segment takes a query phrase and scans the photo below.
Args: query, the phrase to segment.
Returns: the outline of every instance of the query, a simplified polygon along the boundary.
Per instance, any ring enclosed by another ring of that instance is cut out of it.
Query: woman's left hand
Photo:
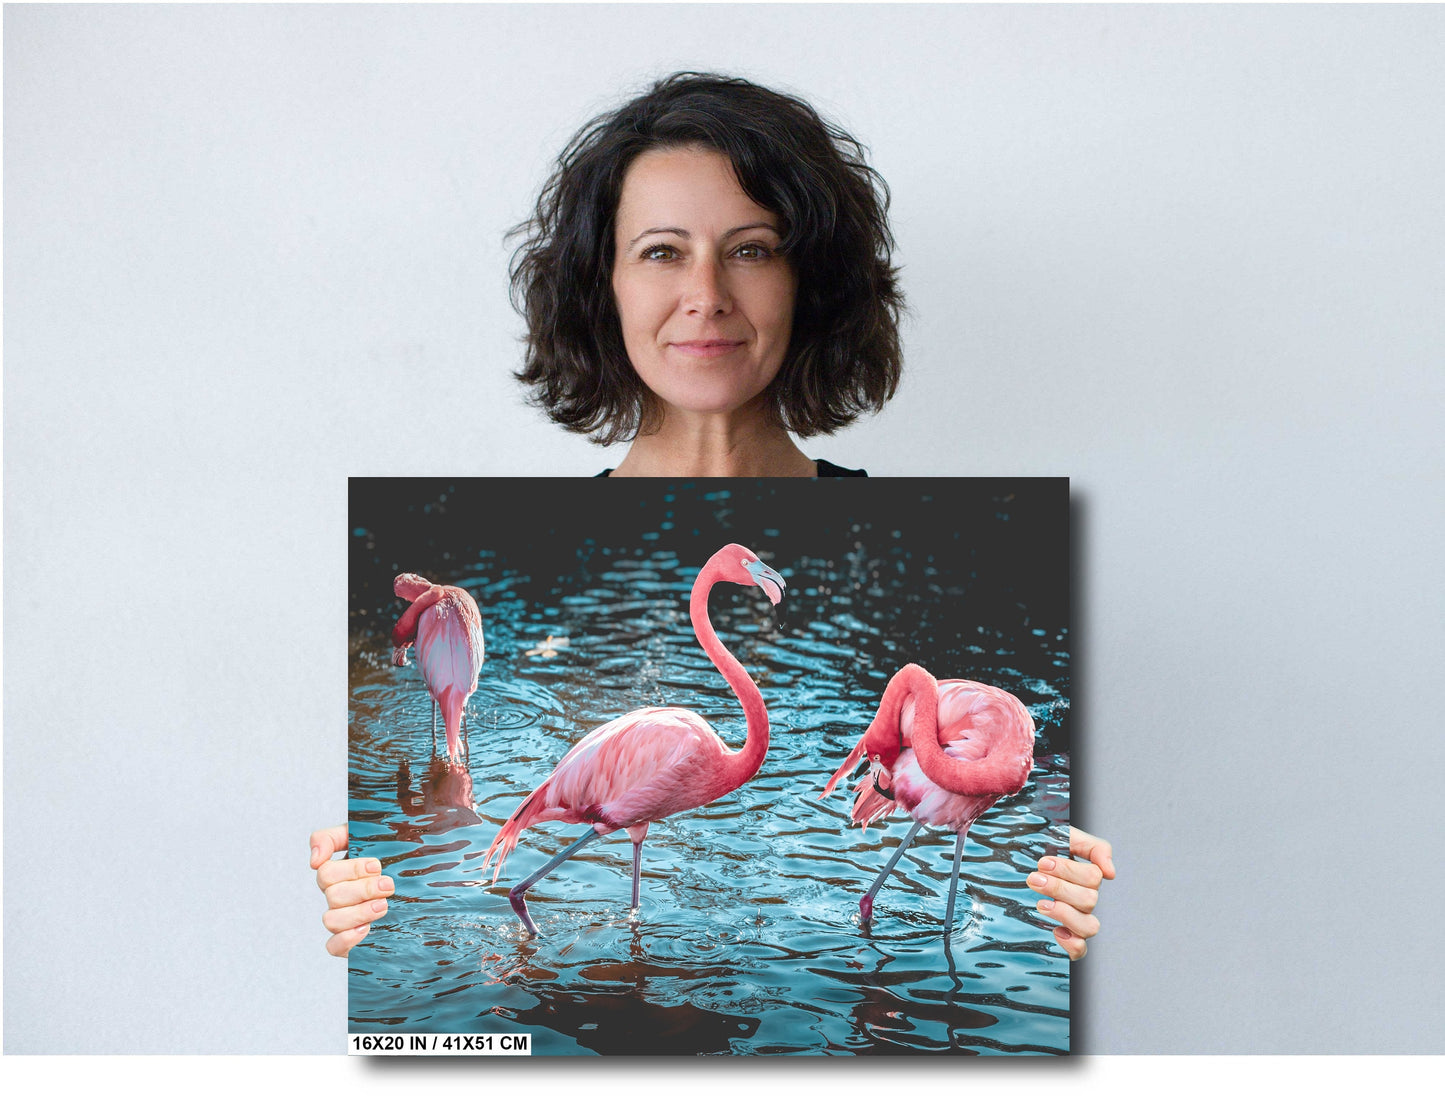
[[[1086,940],[1099,932],[1100,924],[1093,912],[1098,900],[1098,888],[1103,878],[1115,879],[1111,845],[1107,841],[1070,826],[1070,854],[1082,858],[1078,860],[1046,856],[1038,861],[1038,872],[1028,875],[1027,886],[1045,896],[1036,906],[1042,914],[1061,923],[1053,934],[1072,960],[1082,959],[1087,950]]]

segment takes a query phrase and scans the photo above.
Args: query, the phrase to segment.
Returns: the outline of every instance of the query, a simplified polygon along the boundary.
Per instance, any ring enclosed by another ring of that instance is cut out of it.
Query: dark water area
[[[1067,484],[1062,480],[930,479],[722,480],[352,479],[350,505],[350,854],[377,856],[398,886],[389,912],[350,956],[350,1030],[531,1034],[535,1054],[1068,1053],[1069,967],[1023,880],[1041,855],[1067,851],[1070,663]],[[775,612],[758,589],[720,583],[709,600],[715,630],[761,688],[772,728],[769,754],[752,781],[707,806],[654,823],[643,847],[641,906],[630,912],[631,846],[624,831],[598,840],[531,889],[528,902],[542,936],[528,939],[505,891],[575,840],[587,826],[546,823],[527,829],[497,882],[479,866],[499,827],[580,737],[606,721],[646,705],[677,705],[700,713],[732,748],[747,734],[740,704],[695,640],[686,607],[695,573],[726,542],[745,544],[786,578],[788,592]],[[859,928],[857,901],[913,822],[900,812],[867,830],[849,825],[850,790],[819,800],[823,786],[872,718],[889,677],[911,660],[942,678],[967,678],[1009,689],[1027,705],[1039,731],[1027,786],[988,810],[968,834],[954,931],[942,937],[954,836],[925,827],[879,894],[870,931]],[[482,609],[487,657],[468,709],[469,758],[461,773],[434,764],[431,701],[415,667],[392,668],[388,635],[403,606],[390,585],[401,570],[467,588]]]

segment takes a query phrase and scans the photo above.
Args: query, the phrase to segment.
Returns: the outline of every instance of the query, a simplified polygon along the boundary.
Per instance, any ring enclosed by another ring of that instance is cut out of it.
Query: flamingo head
[[[746,586],[755,585],[762,589],[772,605],[777,606],[781,601],[786,585],[780,574],[764,563],[750,550],[738,544],[729,544],[715,554],[709,563],[717,565],[718,573],[721,579]]]
[[[880,713],[864,733],[862,740],[866,757],[873,766],[875,774],[879,768],[890,771],[896,763],[903,746],[901,728],[897,722],[887,719]]]
[[[402,573],[394,579],[394,591],[397,596],[410,601],[414,601],[431,588],[432,584],[427,580],[419,575],[412,573]]]

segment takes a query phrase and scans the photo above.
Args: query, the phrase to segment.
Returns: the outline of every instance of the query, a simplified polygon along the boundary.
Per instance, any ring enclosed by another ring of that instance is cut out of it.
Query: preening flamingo
[[[747,737],[741,750],[731,751],[701,716],[681,708],[644,708],[593,729],[565,755],[548,778],[513,813],[487,851],[482,870],[496,858],[495,881],[522,831],[533,824],[552,820],[591,825],[587,833],[509,892],[509,901],[531,936],[539,934],[526,906],[525,891],[596,838],[624,828],[633,842],[632,908],[639,906],[641,846],[651,823],[678,812],[699,807],[740,787],[758,771],[768,751],[769,725],[761,693],[744,668],[718,639],[706,611],[710,589],[720,581],[760,587],[775,607],[785,591],[784,579],[744,546],[729,543],[710,558],[695,578],[690,597],[690,617],[699,643],[737,695],[746,716]]]
[[[1022,790],[1032,765],[1034,726],[1028,711],[1016,697],[1000,688],[965,680],[937,681],[917,664],[907,664],[890,679],[873,722],[823,790],[826,797],[866,754],[873,767],[858,784],[852,822],[865,825],[901,807],[916,821],[858,904],[864,927],[871,921],[873,901],[886,878],[925,823],[957,833],[944,933],[946,938],[951,930],[962,855],[968,828],[999,798]]]
[[[419,669],[433,700],[443,715],[450,762],[459,765],[462,757],[461,727],[466,701],[476,689],[484,655],[482,623],[477,604],[469,593],[460,587],[433,584],[417,574],[403,573],[394,580],[394,593],[411,602],[392,630],[392,664],[406,666],[406,648],[415,643]],[[433,711],[433,737],[435,732],[435,707]]]

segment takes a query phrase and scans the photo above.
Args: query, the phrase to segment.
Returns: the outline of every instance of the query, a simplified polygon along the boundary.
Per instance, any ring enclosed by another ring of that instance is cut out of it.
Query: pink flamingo
[[[392,630],[392,664],[406,666],[406,648],[415,642],[419,668],[434,703],[433,714],[433,743],[435,747],[435,710],[440,707],[444,720],[450,763],[459,765],[462,755],[461,727],[466,703],[476,688],[484,656],[482,622],[476,601],[461,587],[433,584],[417,574],[403,573],[394,580],[394,592],[411,603]]]
[[[957,834],[944,931],[945,938],[951,930],[963,848],[968,828],[1000,797],[1020,791],[1032,766],[1033,722],[1025,706],[1008,691],[966,680],[937,681],[917,664],[907,664],[890,679],[873,722],[823,790],[826,797],[866,754],[873,768],[858,784],[851,820],[864,826],[901,807],[916,821],[858,904],[865,929],[871,921],[873,900],[901,856],[925,823],[949,829]]]
[[[758,771],[768,751],[769,725],[761,693],[737,659],[720,643],[707,614],[710,589],[720,581],[760,587],[775,607],[786,589],[782,577],[741,544],[729,544],[713,555],[697,575],[690,596],[690,617],[700,645],[737,695],[746,716],[747,737],[741,750],[731,751],[701,716],[681,708],[644,708],[609,722],[586,734],[557,765],[552,774],[513,813],[487,851],[482,870],[496,857],[495,881],[524,828],[550,819],[592,826],[579,840],[509,891],[509,901],[530,935],[539,935],[524,901],[529,888],[596,838],[624,828],[633,843],[632,908],[639,906],[641,846],[651,823],[681,811],[700,807],[740,787]]]

